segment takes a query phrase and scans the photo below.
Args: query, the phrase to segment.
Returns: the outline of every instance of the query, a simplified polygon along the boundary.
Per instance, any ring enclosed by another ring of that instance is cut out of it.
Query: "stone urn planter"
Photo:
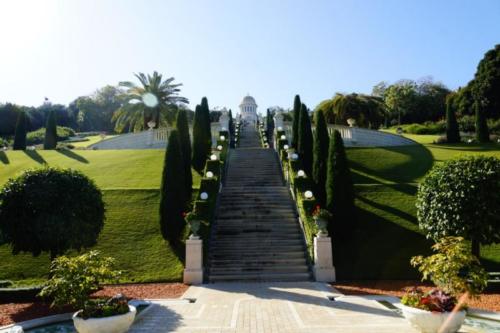
[[[129,312],[122,314],[113,316],[98,318],[91,318],[85,319],[78,317],[79,311],[74,314],[72,318],[74,325],[76,329],[79,333],[124,333],[128,331],[134,320],[137,311],[135,307],[129,304]]]
[[[327,225],[328,227],[328,220],[325,219],[320,217],[314,217],[314,220],[318,230],[318,236],[320,237],[324,237],[328,236]]]
[[[451,333],[458,332],[464,321],[466,314],[465,310],[454,312],[433,312],[420,309],[403,305],[402,306],[402,312],[407,321],[416,329],[423,333]]]

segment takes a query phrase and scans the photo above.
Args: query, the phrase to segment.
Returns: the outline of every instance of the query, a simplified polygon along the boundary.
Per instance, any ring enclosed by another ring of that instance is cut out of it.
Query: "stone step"
[[[286,265],[290,264],[295,265],[307,265],[306,259],[301,257],[302,258],[276,258],[265,260],[260,259],[256,258],[252,259],[212,259],[210,264],[217,265],[222,265],[226,264],[229,265],[234,264],[241,265],[256,266],[265,265],[263,266],[270,265],[275,265],[277,264],[282,265]]]
[[[247,272],[243,274],[228,274],[224,275],[218,274],[216,275],[210,274],[209,281],[212,282],[237,281],[257,281],[262,282],[273,281],[277,282],[280,281],[284,282],[289,281],[308,281],[312,278],[310,273],[251,273]]]
[[[225,275],[229,274],[252,273],[258,273],[256,272],[265,273],[307,273],[309,269],[307,265],[286,265],[282,266],[276,265],[245,266],[212,266],[210,269],[211,274],[218,274]]]
[[[240,254],[232,253],[227,254],[223,253],[213,254],[210,256],[211,260],[219,260],[217,259],[226,260],[251,260],[253,259],[263,261],[268,261],[278,259],[305,259],[304,250],[302,249],[298,250],[297,249],[293,250],[288,250],[284,252],[254,253],[238,253]]]

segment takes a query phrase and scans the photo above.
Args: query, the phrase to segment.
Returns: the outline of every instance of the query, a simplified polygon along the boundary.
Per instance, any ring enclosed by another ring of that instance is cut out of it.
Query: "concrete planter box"
[[[466,311],[464,310],[456,312],[446,312],[442,313],[436,312],[432,312],[403,305],[402,306],[402,311],[404,316],[410,323],[414,327],[423,333],[453,333],[458,331],[462,325],[465,319]]]
[[[129,305],[129,312],[124,314],[113,316],[101,318],[94,318],[84,319],[77,316],[80,311],[76,312],[72,317],[76,330],[80,333],[123,333],[127,331],[133,323],[136,313],[136,309],[133,305]]]

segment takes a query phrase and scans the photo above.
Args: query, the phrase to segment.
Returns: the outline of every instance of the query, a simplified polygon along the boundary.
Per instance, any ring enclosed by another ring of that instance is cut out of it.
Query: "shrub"
[[[332,237],[337,237],[343,240],[354,229],[355,225],[354,194],[353,184],[342,138],[340,132],[335,130],[330,140],[327,171],[326,192],[327,193],[326,208],[329,210],[333,217],[332,223],[329,223],[329,232]]]
[[[458,119],[459,130],[462,132],[465,132],[470,133],[475,132],[475,121],[473,116],[465,115]]]
[[[19,114],[16,125],[13,147],[14,150],[24,150],[26,149],[26,145],[27,127],[26,115],[24,111],[20,111]]]
[[[160,226],[163,237],[173,242],[179,241],[185,225],[183,214],[185,206],[185,186],[184,175],[185,169],[183,163],[183,159],[179,139],[179,134],[177,130],[172,130],[168,138],[167,148],[164,161],[161,185],[160,208]]]
[[[118,315],[123,314],[129,312],[129,308],[128,303],[126,298],[120,294],[109,299],[91,299],[86,302],[84,307],[82,311],[78,313],[78,316],[84,319],[93,318],[100,318]]]
[[[27,138],[27,145],[35,145],[43,143],[45,135],[45,128],[41,128],[35,131],[29,132],[28,131]],[[57,129],[57,141],[62,141],[66,140],[70,137],[75,135],[75,133],[73,129],[66,127],[58,126]]]
[[[323,111],[321,109],[316,111],[315,118],[316,129],[314,133],[313,154],[313,165],[312,176],[315,186],[315,190],[316,196],[321,205],[325,205],[326,201],[326,186],[327,162],[329,142],[329,136]]]
[[[78,309],[84,308],[91,294],[99,289],[100,284],[104,282],[109,282],[117,280],[121,272],[113,270],[114,263],[114,259],[109,257],[101,258],[99,251],[92,251],[75,257],[60,256],[51,263],[50,278],[40,293],[40,296],[53,298],[52,305],[59,307],[67,305],[71,305]]]
[[[500,118],[495,120],[493,119],[489,119],[488,122],[488,127],[490,131],[490,133],[494,133],[500,135]]]
[[[425,231],[427,237],[437,240],[444,236],[461,236],[472,241],[474,254],[479,257],[479,244],[500,243],[500,203],[500,159],[493,157],[477,156],[450,160],[434,166],[419,186],[416,200],[417,214],[420,228]]]
[[[444,237],[431,247],[436,253],[428,257],[418,256],[412,258],[411,261],[412,266],[417,267],[423,275],[422,280],[429,280],[445,292],[455,296],[459,296],[464,293],[468,293],[470,296],[475,297],[480,294],[487,284],[487,274],[480,264],[478,258],[471,254],[468,245],[462,237]]]
[[[46,124],[45,129],[44,145],[44,149],[55,149],[57,145],[57,126],[56,115],[53,109],[49,113]]]
[[[475,102],[474,104],[475,112],[475,122],[476,136],[476,140],[479,142],[489,142],[489,132],[487,123],[486,118],[484,114],[484,110],[479,106],[479,102]]]
[[[203,171],[207,157],[209,153],[209,149],[207,149],[206,141],[205,124],[205,116],[203,111],[200,105],[197,105],[195,111],[193,126],[192,158],[192,162],[191,163],[194,169],[200,173]]]
[[[426,293],[419,289],[415,288],[406,293],[401,299],[401,303],[407,306],[417,308],[428,311],[435,312],[451,312],[455,307],[457,303],[457,298],[447,293],[437,289],[434,289]]]
[[[25,171],[20,177],[8,180],[4,187],[0,192],[0,230],[6,242],[10,244],[14,255],[20,252],[29,252],[36,256],[43,252],[49,252],[52,258],[70,249],[78,250],[95,245],[99,234],[104,224],[104,204],[101,192],[91,180],[79,171],[46,167],[46,168]]]
[[[299,125],[300,117],[301,105],[302,105],[299,94],[298,96],[297,94],[294,99],[294,104],[292,114],[293,114],[292,131],[291,145],[294,149],[298,149],[299,131]]]
[[[450,103],[447,103],[446,114],[446,134],[447,142],[450,143],[456,143],[460,142],[460,135],[454,109],[451,107]]]

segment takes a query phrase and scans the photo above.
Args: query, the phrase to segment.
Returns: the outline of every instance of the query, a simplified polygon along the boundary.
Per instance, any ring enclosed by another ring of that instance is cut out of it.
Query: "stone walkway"
[[[303,333],[307,332],[352,333],[416,333],[403,318],[376,302],[359,297],[344,296],[325,284],[312,282],[275,282],[271,283],[221,283],[190,287],[182,298],[197,299],[193,304],[185,300],[175,301],[157,301],[128,332],[135,333],[186,332],[227,333],[240,332],[257,333],[268,332],[272,333],[283,332]],[[330,301],[327,296],[334,296],[336,301]]]

